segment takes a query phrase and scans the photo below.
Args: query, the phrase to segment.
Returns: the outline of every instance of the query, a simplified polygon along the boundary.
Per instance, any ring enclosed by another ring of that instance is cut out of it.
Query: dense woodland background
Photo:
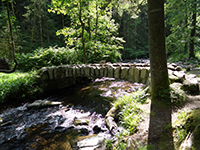
[[[0,0],[0,57],[6,57],[11,63],[13,59],[12,41],[10,31],[8,13],[10,13],[10,18],[13,34],[13,39],[15,43],[15,51],[19,65],[18,68],[23,68],[25,71],[33,69],[37,69],[36,67],[74,63],[94,63],[103,60],[114,62],[120,60],[127,60],[138,58],[149,58],[148,41],[148,29],[147,4],[146,0],[133,1],[125,0],[113,1],[101,0],[75,0],[71,1],[57,0],[10,0],[7,7],[6,0]],[[199,40],[200,34],[200,30],[199,4],[197,0],[167,0],[165,4],[166,37],[167,53],[167,57],[175,61],[183,61],[200,56],[200,44]]]

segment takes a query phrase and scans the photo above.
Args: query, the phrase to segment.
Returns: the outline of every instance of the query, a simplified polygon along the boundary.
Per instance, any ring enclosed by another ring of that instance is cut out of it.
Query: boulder
[[[179,66],[176,66],[175,69],[177,71],[181,71],[183,69]]]
[[[168,69],[169,69],[173,71],[175,71],[175,67],[173,65],[169,64],[167,65]]]
[[[190,75],[186,75],[186,77],[184,78],[186,78],[183,82],[182,90],[183,88],[183,90],[188,92],[190,94],[198,94],[199,92],[199,87],[198,78],[197,80],[196,75],[192,74],[188,74]]]
[[[186,100],[186,96],[185,92],[180,88],[182,88],[182,84],[180,83],[172,83],[174,84],[170,84],[171,91],[170,95],[171,93],[171,98],[172,102],[174,105],[178,105],[179,106],[184,104]]]
[[[182,82],[181,79],[176,76],[172,74],[169,74],[169,77],[170,83],[178,82],[181,83]]]
[[[185,78],[185,74],[186,75],[184,71],[173,71],[173,73],[172,74],[177,77],[178,77],[178,78],[177,82],[178,80],[181,84]]]

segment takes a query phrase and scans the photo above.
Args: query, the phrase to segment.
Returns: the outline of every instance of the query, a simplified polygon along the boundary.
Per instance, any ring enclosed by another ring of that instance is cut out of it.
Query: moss
[[[171,90],[170,95],[171,93],[171,99],[173,106],[179,107],[184,105],[186,101],[186,96],[185,92],[181,89],[182,85],[181,83],[174,83],[170,85]]]
[[[186,114],[186,116],[181,119],[180,119],[179,123],[175,128],[175,133],[177,141],[175,141],[176,146],[180,146],[180,145],[184,140],[189,133],[193,133],[193,138],[192,145],[193,149],[198,149],[200,146],[200,109],[196,110],[194,110]]]

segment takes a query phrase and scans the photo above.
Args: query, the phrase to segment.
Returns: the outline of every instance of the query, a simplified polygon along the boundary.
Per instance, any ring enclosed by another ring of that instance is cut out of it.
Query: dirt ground
[[[150,113],[150,109],[151,103],[149,98],[146,103],[147,104],[144,104],[142,109],[145,111],[142,122],[140,124],[138,128],[139,128],[138,132],[136,133],[132,136],[131,137],[132,140],[134,145],[137,147],[144,147],[142,146],[147,145],[148,135],[149,125]],[[183,111],[186,112],[200,108],[200,94],[198,95],[187,95],[186,102],[183,107],[177,108],[172,110],[172,125],[173,127],[173,123],[178,119],[178,114]],[[191,72],[192,74],[196,74],[199,81],[199,88],[200,86],[200,70]],[[138,142],[135,142],[136,141]]]

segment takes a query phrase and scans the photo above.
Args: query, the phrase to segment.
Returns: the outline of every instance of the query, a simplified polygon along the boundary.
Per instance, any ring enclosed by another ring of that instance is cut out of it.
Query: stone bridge
[[[70,65],[64,65],[53,67],[45,67],[41,68],[38,72],[38,81],[42,82],[43,88],[47,90],[55,90],[64,88],[74,84],[78,81],[84,80],[82,79],[85,78],[97,78],[106,77],[129,81],[132,82],[142,83],[148,85],[150,80],[149,81],[150,73],[150,64],[148,63],[102,63],[98,64],[94,64]],[[168,68],[169,78],[171,83],[176,82],[183,83],[183,81],[187,79],[186,78],[187,75],[178,65],[174,64],[168,64]]]
[[[42,81],[45,88],[50,89],[61,89],[76,83],[76,81],[77,81],[86,77],[87,78],[94,78],[107,77],[124,80],[128,81],[133,82],[148,84],[149,82],[149,78],[150,68],[149,64],[145,63],[103,63],[101,64],[90,64],[84,65],[86,64],[78,65],[64,65],[53,67],[44,67],[40,69],[38,73],[40,81]]]

